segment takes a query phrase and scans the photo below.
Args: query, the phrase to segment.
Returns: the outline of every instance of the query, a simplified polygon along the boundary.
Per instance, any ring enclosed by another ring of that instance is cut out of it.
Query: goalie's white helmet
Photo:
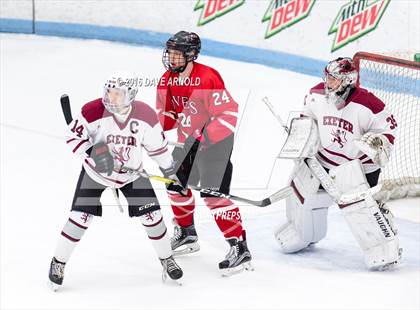
[[[358,73],[356,68],[352,59],[347,57],[340,57],[336,59],[329,62],[324,70],[325,94],[326,92],[327,102],[335,104],[339,109],[343,106],[351,91],[355,87],[358,77]]]
[[[135,98],[138,91],[137,82],[135,75],[130,73],[124,72],[114,72],[106,81],[104,87],[104,92],[103,96],[102,101],[106,110],[112,113],[119,113],[131,105]],[[111,94],[111,89],[118,90],[115,94]]]

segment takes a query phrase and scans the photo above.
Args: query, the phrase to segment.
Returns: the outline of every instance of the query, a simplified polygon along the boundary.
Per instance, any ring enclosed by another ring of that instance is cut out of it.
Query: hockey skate
[[[185,227],[179,226],[174,220],[174,235],[171,239],[171,246],[174,256],[178,256],[196,252],[199,251],[200,247],[198,243],[197,244],[198,237],[193,223],[189,226]]]
[[[179,285],[183,285],[182,284],[179,280],[183,275],[183,273],[182,269],[178,266],[173,257],[174,256],[171,256],[165,259],[160,259],[163,268],[162,275],[162,281],[165,282],[168,278],[168,277]]]
[[[53,258],[50,265],[49,274],[49,283],[48,283],[50,287],[53,291],[57,291],[61,286],[64,278],[64,273],[65,263],[59,262],[54,256]]]
[[[238,273],[242,272],[244,270],[251,271],[255,270],[254,269],[251,264],[251,260],[252,258],[247,246],[245,232],[243,232],[242,240],[234,237],[227,240],[231,248],[223,261],[219,263],[219,269],[221,272],[222,276],[229,276]]]

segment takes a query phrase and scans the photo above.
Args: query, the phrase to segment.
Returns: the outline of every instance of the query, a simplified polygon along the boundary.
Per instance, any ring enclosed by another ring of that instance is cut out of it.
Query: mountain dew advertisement
[[[331,50],[333,52],[368,33],[376,28],[380,21],[390,1],[391,0],[375,0],[371,1],[365,0],[352,0],[343,6],[342,6],[335,20],[328,33],[330,35],[335,33],[335,36]]]
[[[308,16],[316,0],[272,0],[269,5],[269,6],[264,15],[262,22],[268,22],[267,29],[265,35],[265,39],[269,38],[274,35],[300,21]]]
[[[202,26],[227,13],[235,9],[244,4],[245,0],[198,0],[195,6],[194,11],[201,10],[201,12],[197,26]]]

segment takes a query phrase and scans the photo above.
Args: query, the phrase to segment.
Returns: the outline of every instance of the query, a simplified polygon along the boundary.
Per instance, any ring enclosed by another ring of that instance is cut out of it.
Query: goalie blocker
[[[309,119],[293,119],[289,136],[279,156],[281,158],[296,158],[295,167],[290,178],[290,184],[293,189],[293,194],[286,201],[286,210],[287,222],[279,227],[275,232],[275,236],[278,241],[283,252],[288,253],[295,253],[323,239],[327,231],[327,221],[328,207],[334,202],[338,201],[341,195],[362,192],[366,193],[369,186],[359,160],[354,160],[330,170],[329,174],[335,181],[330,180],[330,186],[329,194],[320,188],[322,178],[314,173],[303,159],[313,156],[313,143],[317,143],[315,138],[316,126],[308,126]],[[363,251],[366,265],[370,269],[384,269],[400,260],[399,242],[391,222],[391,215],[384,205],[379,205],[372,196],[368,194],[353,202],[339,205],[354,236]],[[293,149],[295,137],[293,133],[297,134],[299,143],[302,147],[300,152],[297,147],[296,156],[291,156],[289,152],[284,152],[285,149]],[[303,138],[300,128],[304,128],[307,133]],[[307,142],[302,144],[302,139]],[[330,187],[334,187],[332,192]]]

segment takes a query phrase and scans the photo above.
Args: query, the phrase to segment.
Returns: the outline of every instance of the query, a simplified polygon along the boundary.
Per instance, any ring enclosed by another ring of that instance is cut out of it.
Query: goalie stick
[[[263,97],[262,100],[264,103],[269,109],[273,115],[284,129],[286,133],[289,133],[289,128],[285,124],[282,119],[280,115],[276,112],[274,107],[269,100],[268,97]]]
[[[364,191],[357,192],[351,193],[341,193],[338,189],[335,183],[331,177],[324,169],[316,158],[305,158],[305,162],[312,172],[320,181],[323,187],[328,194],[331,195],[337,204],[341,205],[350,204],[365,199],[368,195],[372,196],[375,200],[379,200],[381,196],[380,193],[382,188],[382,184],[379,184]],[[276,111],[274,107],[266,96],[262,100],[269,109],[273,115],[288,134],[289,133],[289,129],[284,123],[280,115]]]
[[[190,188],[199,192],[208,194],[215,197],[230,199],[241,202],[253,205],[259,207],[265,207],[283,199],[287,198],[291,193],[291,188],[288,186],[281,189],[276,192],[268,197],[261,200],[252,200],[234,195],[226,194],[216,191],[209,189],[189,185]],[[62,110],[67,124],[71,123],[73,119],[72,117],[69,96],[65,94],[63,94],[60,99]],[[122,168],[129,173],[133,173],[154,180],[166,183],[172,183],[176,181],[174,180],[155,175],[151,175],[144,171],[133,170],[133,169],[126,167]],[[118,201],[118,205],[121,212],[122,208],[120,202],[118,198],[117,190],[114,188],[112,188],[114,196]],[[183,147],[183,144],[178,143],[177,147]]]
[[[306,158],[305,162],[313,173],[320,181],[322,185],[326,192],[328,192],[338,205],[342,205],[351,204],[358,201],[363,200],[368,196],[372,196],[373,198],[377,200],[376,195],[380,192],[382,188],[381,183],[364,191],[355,192],[351,193],[341,193],[338,189],[334,181],[328,173],[324,169],[316,158]]]

